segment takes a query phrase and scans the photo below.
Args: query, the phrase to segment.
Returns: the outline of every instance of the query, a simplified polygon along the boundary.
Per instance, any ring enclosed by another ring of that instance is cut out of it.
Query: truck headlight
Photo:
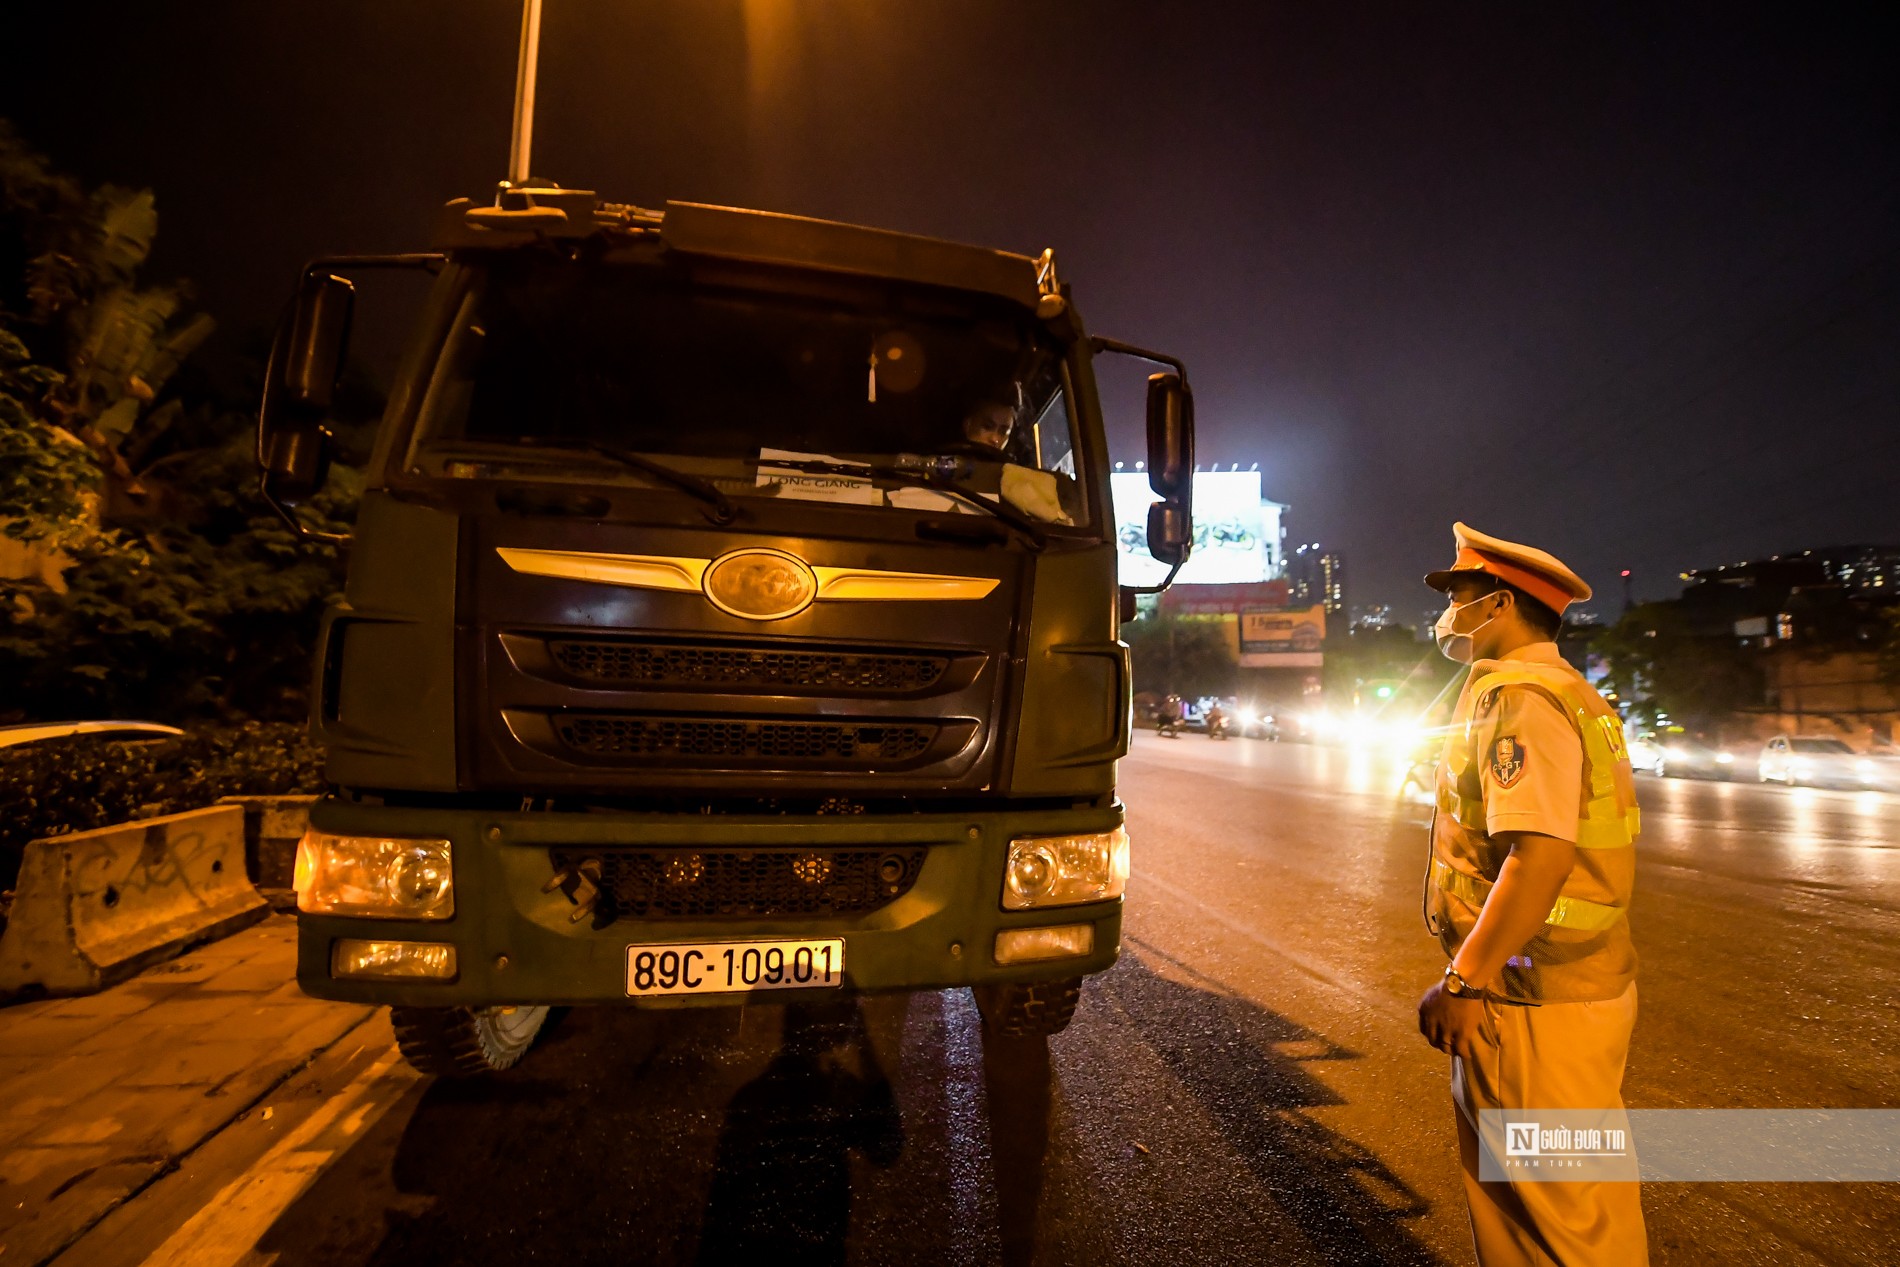
[[[332,947],[332,977],[349,978],[452,980],[457,974],[456,948],[452,944],[341,939]]]
[[[454,912],[450,841],[443,839],[420,839],[335,835],[308,830],[298,844],[294,880],[299,910],[308,913],[444,921]]]
[[[1014,910],[1085,903],[1121,898],[1129,875],[1129,843],[1125,828],[1118,827],[1110,831],[1083,835],[1019,837],[1010,842],[1002,899],[1003,909]]]
[[[996,934],[992,955],[999,966],[1050,959],[1087,956],[1093,952],[1093,924],[1084,923],[1058,926],[1001,930]]]

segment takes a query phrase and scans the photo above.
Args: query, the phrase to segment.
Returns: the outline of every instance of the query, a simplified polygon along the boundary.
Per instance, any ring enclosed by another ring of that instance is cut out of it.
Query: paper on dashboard
[[[849,459],[841,459],[824,454],[762,448],[759,454],[756,482],[757,487],[778,486],[777,496],[797,499],[868,505],[883,505],[885,495],[873,485],[868,474],[862,477],[832,473],[814,473],[783,466],[773,466],[774,462],[820,462],[852,465]]]

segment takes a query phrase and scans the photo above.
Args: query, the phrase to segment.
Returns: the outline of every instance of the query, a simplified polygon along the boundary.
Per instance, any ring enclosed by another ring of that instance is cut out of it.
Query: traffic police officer
[[[1454,564],[1425,578],[1450,600],[1434,629],[1445,655],[1471,665],[1439,765],[1425,901],[1427,923],[1451,961],[1418,1005],[1421,1033],[1452,1059],[1452,1086],[1473,1238],[1480,1264],[1644,1264],[1648,1250],[1636,1182],[1480,1181],[1479,1113],[1499,1109],[1622,1111],[1621,1084],[1636,1008],[1635,957],[1626,917],[1632,891],[1638,818],[1628,757],[1618,716],[1560,654],[1555,641],[1567,605],[1591,597],[1590,587],[1551,554],[1474,531],[1459,523]]]

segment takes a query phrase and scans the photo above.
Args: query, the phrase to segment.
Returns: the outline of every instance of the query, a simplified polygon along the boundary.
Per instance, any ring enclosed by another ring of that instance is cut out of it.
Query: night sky
[[[547,0],[535,172],[625,201],[701,200],[849,220],[1031,252],[1053,244],[1090,329],[1177,352],[1191,365],[1205,462],[1261,463],[1268,495],[1292,505],[1289,536],[1345,552],[1353,603],[1392,602],[1404,619],[1431,605],[1417,575],[1448,560],[1453,519],[1551,548],[1598,584],[1614,614],[1620,568],[1635,569],[1638,596],[1673,595],[1679,571],[1817,544],[1900,540],[1900,182],[1892,37],[1872,6],[1470,4],[1151,3],[1057,0]],[[273,318],[303,257],[327,251],[414,249],[442,200],[490,192],[506,161],[520,7],[511,0],[12,5],[0,34],[0,110],[60,166],[86,179],[154,187],[162,220],[152,279],[188,276],[230,345]],[[1117,457],[1138,457],[1138,369],[1110,379]]]

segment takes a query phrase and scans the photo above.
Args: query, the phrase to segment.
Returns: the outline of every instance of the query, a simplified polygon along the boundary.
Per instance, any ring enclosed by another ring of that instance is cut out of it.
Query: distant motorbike
[[[1232,738],[1232,724],[1225,714],[1209,717],[1206,728],[1210,739],[1222,740]]]
[[[1158,736],[1170,738],[1178,738],[1182,725],[1180,718],[1171,718],[1163,717],[1157,720],[1156,731]]]

